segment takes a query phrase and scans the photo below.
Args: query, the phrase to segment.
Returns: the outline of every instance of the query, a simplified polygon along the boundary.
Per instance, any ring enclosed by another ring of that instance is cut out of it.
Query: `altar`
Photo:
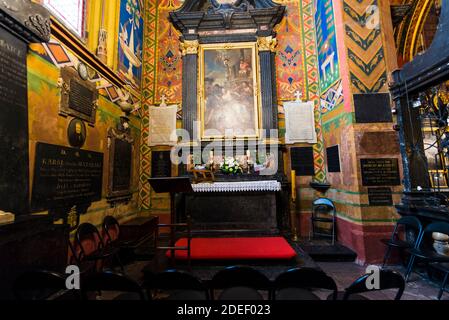
[[[220,181],[213,183],[206,183],[192,184],[193,193],[187,194],[178,194],[176,204],[178,221],[182,221],[186,214],[191,215],[192,229],[195,233],[231,233],[240,234],[245,233],[274,235],[288,230],[288,193],[288,186],[285,181],[271,180],[254,180],[250,181]]]

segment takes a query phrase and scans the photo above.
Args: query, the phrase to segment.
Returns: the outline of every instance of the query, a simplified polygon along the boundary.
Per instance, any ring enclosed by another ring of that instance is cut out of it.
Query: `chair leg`
[[[443,293],[445,289],[446,285],[448,281],[449,276],[449,272],[448,271],[445,275],[444,279],[441,286],[438,296],[438,300],[441,300]]]
[[[410,260],[406,271],[405,278],[405,282],[407,282],[410,275],[413,269],[415,258],[414,254],[410,255]]]
[[[384,268],[389,257],[390,256],[391,248],[390,246],[387,246],[387,248],[384,258],[382,266],[382,268]]]

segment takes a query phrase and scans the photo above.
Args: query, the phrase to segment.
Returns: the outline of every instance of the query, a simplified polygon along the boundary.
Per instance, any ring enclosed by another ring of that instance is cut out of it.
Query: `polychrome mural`
[[[338,57],[337,46],[336,32],[334,20],[334,14],[332,4],[332,0],[315,0],[315,18],[317,38],[319,71],[320,79],[320,91],[323,92],[333,85],[340,77]]]
[[[142,0],[121,0],[119,27],[118,65],[118,69],[120,76],[131,84],[136,87],[140,87],[141,82],[143,35],[143,27],[142,9],[143,7]]]
[[[301,47],[300,24],[299,9],[297,1],[286,3],[282,3],[287,6],[285,16],[277,28],[277,38],[278,42],[276,58],[276,75],[278,95],[279,100],[294,100],[296,91],[303,91],[303,72]]]

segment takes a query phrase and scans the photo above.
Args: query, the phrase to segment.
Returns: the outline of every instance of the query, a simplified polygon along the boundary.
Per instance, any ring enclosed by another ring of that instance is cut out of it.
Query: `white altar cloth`
[[[230,192],[253,191],[258,192],[269,191],[276,192],[281,190],[281,183],[275,180],[269,180],[267,181],[249,181],[227,182],[201,183],[196,184],[192,184],[193,192]]]

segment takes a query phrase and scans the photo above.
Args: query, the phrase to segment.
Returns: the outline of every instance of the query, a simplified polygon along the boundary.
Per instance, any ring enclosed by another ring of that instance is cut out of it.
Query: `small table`
[[[130,220],[120,225],[120,241],[129,242],[131,247],[135,248],[139,246],[151,238],[155,239],[157,230],[158,230],[159,218],[158,216],[151,216],[149,217],[137,217]]]

